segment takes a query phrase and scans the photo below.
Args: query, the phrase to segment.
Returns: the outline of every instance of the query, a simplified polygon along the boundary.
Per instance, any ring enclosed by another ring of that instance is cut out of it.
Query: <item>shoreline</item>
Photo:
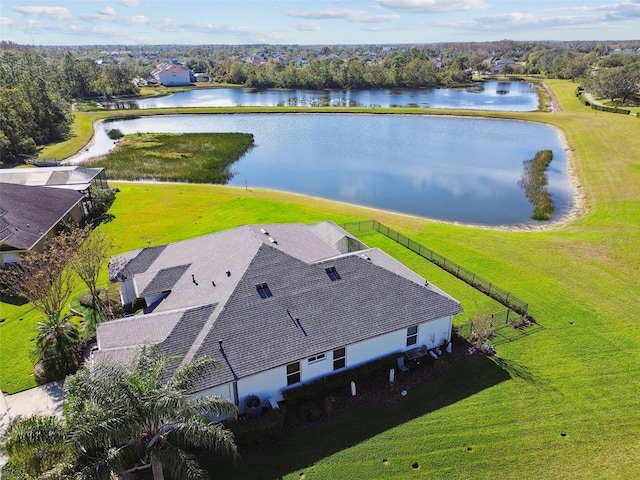
[[[573,196],[573,204],[568,212],[556,219],[545,223],[524,223],[509,225],[487,225],[464,222],[449,221],[428,217],[424,217],[396,211],[370,207],[362,205],[284,190],[278,190],[256,187],[255,190],[261,190],[287,194],[301,197],[312,198],[334,203],[363,209],[436,223],[488,230],[515,232],[532,232],[556,230],[575,222],[584,217],[587,212],[585,195],[576,169],[574,152],[569,143],[563,130],[556,125],[545,123],[543,124],[554,128],[557,133],[566,156],[566,164],[567,176]],[[87,160],[75,160],[95,144],[96,127],[106,119],[99,119],[93,123],[93,132],[91,138],[81,150],[61,161],[61,165],[80,165]],[[134,181],[128,180],[108,179],[116,183],[166,184],[183,185],[213,185],[233,189],[231,188],[243,189],[238,187],[216,184],[201,184],[185,182],[167,182],[152,180],[144,180]],[[440,115],[429,113],[425,116],[441,117],[456,117],[459,115]],[[493,118],[498,120],[524,121],[529,123],[529,120]],[[464,114],[459,117],[469,118]],[[487,117],[475,117],[481,119]]]

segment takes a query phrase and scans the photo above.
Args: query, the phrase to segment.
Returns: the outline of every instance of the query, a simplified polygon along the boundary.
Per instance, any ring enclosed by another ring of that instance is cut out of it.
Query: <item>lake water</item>
[[[489,225],[507,225],[536,223],[529,218],[533,210],[517,183],[523,172],[523,161],[531,159],[538,150],[551,149],[555,156],[548,170],[549,188],[557,208],[555,218],[567,212],[572,206],[572,193],[567,175],[566,156],[557,132],[551,127],[534,123],[489,119],[386,115],[318,114],[220,114],[200,115],[155,116],[97,124],[94,146],[73,160],[81,160],[106,153],[115,145],[107,136],[107,131],[116,128],[127,134],[139,132],[244,132],[254,134],[255,146],[233,165],[234,176],[229,185],[269,188],[294,192],[414,215],[450,221]]]
[[[534,85],[526,82],[478,82],[474,87],[455,89],[440,88],[428,89],[406,89],[348,90],[256,90],[245,88],[201,88],[173,94],[168,96],[121,102],[103,103],[106,108],[139,108],[216,107],[252,106],[327,106],[338,107],[342,106],[357,107],[408,107],[449,109],[453,108],[464,109],[503,111],[534,111],[538,109],[538,96]]]

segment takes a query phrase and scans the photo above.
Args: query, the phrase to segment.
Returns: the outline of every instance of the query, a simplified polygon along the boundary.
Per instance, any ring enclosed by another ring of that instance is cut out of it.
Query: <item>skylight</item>
[[[332,281],[340,280],[341,278],[335,267],[329,267],[325,269],[325,270],[327,274]]]
[[[258,293],[262,299],[265,299],[269,297],[272,297],[273,295],[268,286],[266,283],[260,283],[262,284],[257,284],[256,287]]]

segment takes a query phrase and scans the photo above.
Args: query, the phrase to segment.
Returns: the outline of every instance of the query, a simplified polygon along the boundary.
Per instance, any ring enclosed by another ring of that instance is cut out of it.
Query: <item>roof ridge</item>
[[[264,247],[271,247],[263,243],[259,247],[233,289],[225,300],[220,309],[215,308],[214,313],[217,311],[217,315],[212,315],[206,322],[182,360],[181,365],[186,364],[190,362],[197,357],[202,346],[214,326],[216,321],[225,309],[229,301],[234,295],[245,277],[250,270],[257,257],[263,248]]]

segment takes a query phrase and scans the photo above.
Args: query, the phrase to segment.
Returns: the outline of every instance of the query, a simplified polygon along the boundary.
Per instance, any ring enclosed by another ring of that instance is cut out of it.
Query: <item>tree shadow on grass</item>
[[[540,388],[545,388],[550,389],[556,393],[563,395],[560,391],[547,384],[534,375],[528,367],[512,360],[510,360],[494,356],[489,359],[510,375],[511,378],[522,380],[531,385]]]
[[[0,294],[0,302],[10,304],[16,306],[20,306],[25,305],[29,301],[23,297]]]
[[[353,446],[397,426],[457,402],[512,378],[510,374],[499,364],[484,356],[473,356],[460,361],[446,373],[434,381],[423,384],[409,392],[408,396],[393,404],[365,404],[359,405],[324,423],[289,431],[271,444],[256,450],[243,452],[241,458],[234,464],[232,460],[216,457],[201,458],[201,463],[210,473],[213,478],[238,479],[277,479],[296,471],[300,471],[326,457]]]

